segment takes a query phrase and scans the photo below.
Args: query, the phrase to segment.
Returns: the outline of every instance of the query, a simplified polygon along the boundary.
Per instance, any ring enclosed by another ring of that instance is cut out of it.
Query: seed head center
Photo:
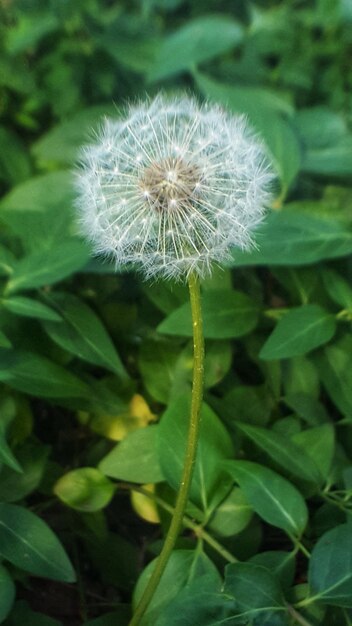
[[[140,187],[145,201],[156,210],[161,212],[180,209],[184,209],[192,206],[192,201],[199,188],[201,176],[199,170],[194,165],[187,163],[179,158],[168,158],[160,162],[154,162],[144,170],[140,179]]]

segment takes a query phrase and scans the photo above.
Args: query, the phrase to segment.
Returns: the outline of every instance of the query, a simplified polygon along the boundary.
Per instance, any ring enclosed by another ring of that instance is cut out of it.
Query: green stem
[[[239,560],[231,554],[228,550],[203,528],[203,526],[192,521],[188,516],[184,515],[182,521],[183,526],[193,531],[197,538],[202,540],[210,546],[225,560],[231,563],[235,563]],[[149,498],[158,504],[158,505],[173,516],[175,509],[161,498],[142,487],[130,484],[125,485],[123,484],[119,484],[119,488],[127,488],[142,494]]]
[[[286,606],[288,611],[291,615],[297,624],[299,624],[302,626],[312,626],[311,622],[308,622],[300,613],[296,611],[292,605],[287,604]]]
[[[193,327],[193,376],[191,410],[188,438],[180,487],[177,497],[175,508],[168,532],[162,549],[150,578],[146,586],[129,626],[137,626],[140,622],[152,599],[168,562],[183,524],[183,518],[188,499],[196,456],[200,424],[200,415],[203,393],[204,363],[204,343],[199,278],[193,273],[189,279],[189,287]]]

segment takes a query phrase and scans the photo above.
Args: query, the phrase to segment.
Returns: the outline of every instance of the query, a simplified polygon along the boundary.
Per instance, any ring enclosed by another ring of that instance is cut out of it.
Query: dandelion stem
[[[193,327],[193,347],[194,353],[192,395],[189,431],[181,482],[172,519],[159,557],[129,626],[137,626],[140,622],[152,599],[168,562],[183,524],[183,519],[188,499],[196,455],[200,424],[200,414],[203,392],[204,360],[204,344],[199,277],[192,273],[189,279],[189,287]]]

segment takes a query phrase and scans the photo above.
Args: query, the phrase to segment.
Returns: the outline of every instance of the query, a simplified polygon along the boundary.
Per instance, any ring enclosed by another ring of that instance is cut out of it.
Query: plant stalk
[[[200,414],[203,395],[204,363],[204,342],[201,306],[200,286],[199,279],[194,273],[189,278],[189,289],[191,306],[193,330],[193,375],[191,409],[188,437],[186,448],[184,465],[182,473],[181,482],[172,519],[165,540],[164,544],[153,571],[130,623],[129,626],[138,626],[154,595],[167,564],[183,524],[183,519],[188,499],[196,456],[200,425]]]

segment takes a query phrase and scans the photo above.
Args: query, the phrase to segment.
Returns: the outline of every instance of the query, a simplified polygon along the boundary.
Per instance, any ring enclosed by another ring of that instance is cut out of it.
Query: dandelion
[[[130,265],[140,270],[148,278],[187,279],[193,272],[202,278],[210,273],[213,262],[222,263],[228,258],[231,248],[248,249],[253,245],[252,232],[261,220],[269,197],[268,188],[271,177],[263,146],[248,128],[243,116],[233,117],[218,106],[209,104],[199,105],[195,99],[186,96],[172,100],[160,94],[152,101],[130,107],[125,118],[121,120],[106,120],[94,143],[83,149],[80,169],[76,178],[79,195],[77,203],[83,231],[93,243],[96,252],[111,256],[118,266]]]
[[[188,97],[173,99],[160,95],[150,102],[130,107],[125,118],[116,121],[107,120],[94,143],[83,150],[79,172],[76,178],[79,197],[77,203],[83,230],[93,243],[96,252],[112,256],[118,266],[129,265],[137,268],[148,278],[188,280],[193,324],[194,359],[190,424],[180,485],[171,522],[163,547],[129,626],[138,626],[153,597],[169,559],[181,528],[191,483],[198,441],[203,388],[204,364],[204,342],[201,310],[200,279],[210,273],[213,263],[222,263],[229,257],[231,248],[248,249],[253,244],[252,235],[254,229],[262,219],[269,196],[268,188],[272,177],[262,144],[249,130],[244,117],[232,116],[217,106],[207,104],[199,105],[195,99]]]

